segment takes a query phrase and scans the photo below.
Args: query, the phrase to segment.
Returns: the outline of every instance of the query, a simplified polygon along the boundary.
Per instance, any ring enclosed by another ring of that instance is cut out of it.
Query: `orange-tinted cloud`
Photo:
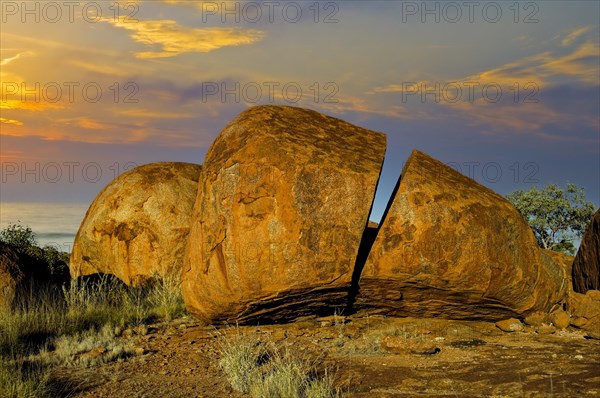
[[[503,87],[511,87],[517,84],[521,86],[533,82],[540,88],[554,85],[558,79],[565,76],[574,78],[580,83],[592,85],[600,85],[600,78],[597,67],[600,54],[600,48],[597,38],[592,39],[593,35],[585,35],[591,31],[591,27],[584,27],[557,38],[560,42],[560,47],[530,56],[478,73],[452,80],[459,83],[473,82],[482,86],[488,84],[497,84]],[[404,84],[390,84],[390,85],[374,88],[373,93],[388,93],[408,91],[412,91],[415,87]],[[436,82],[425,80],[413,83],[417,85],[424,84],[429,87],[434,86]],[[564,54],[565,46],[568,52]]]
[[[450,83],[462,88],[462,95],[458,101],[449,100],[442,95],[439,104],[468,117],[474,125],[485,125],[494,131],[526,132],[538,135],[542,138],[559,139],[555,136],[551,137],[544,135],[542,126],[557,123],[579,123],[591,128],[598,128],[598,119],[586,119],[579,115],[566,115],[560,110],[539,101],[539,92],[564,84],[565,78],[584,87],[596,87],[600,85],[600,77],[597,70],[600,49],[597,39],[591,39],[591,27],[585,27],[556,38],[559,44],[556,48],[530,56],[481,72],[445,82],[428,80],[388,85],[374,88],[369,94],[401,93],[405,95],[416,95],[415,101],[421,100],[424,87],[430,90],[436,87],[443,87]],[[501,87],[503,101],[494,102],[480,95],[485,85]],[[474,98],[467,95],[470,85],[474,85],[476,94]],[[524,99],[528,95],[535,100],[533,103],[524,103]],[[424,102],[433,102],[433,97],[429,96]],[[515,97],[515,93],[518,88],[520,97]]]
[[[2,117],[0,117],[0,123],[16,125],[16,126],[20,126],[24,123],[18,120],[11,119],[7,119]]]
[[[136,57],[141,59],[173,57],[180,54],[193,52],[206,53],[224,47],[252,44],[261,40],[266,36],[262,30],[225,27],[186,28],[179,25],[174,20],[155,20],[128,22],[122,18],[118,20],[109,20],[113,25],[131,31],[131,36],[136,42],[151,46],[159,46],[161,50],[157,51],[136,52]]]
[[[24,51],[26,52],[17,53],[15,56],[3,59],[0,62],[0,66],[5,66],[12,62],[13,61],[17,60],[23,56],[30,55],[31,53],[32,52]]]

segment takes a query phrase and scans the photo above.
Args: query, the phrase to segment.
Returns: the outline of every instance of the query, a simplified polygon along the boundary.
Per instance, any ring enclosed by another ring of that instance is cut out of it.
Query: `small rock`
[[[574,317],[572,318],[571,319],[571,325],[576,327],[579,328],[583,328],[589,322],[587,318],[583,317]]]
[[[527,325],[536,327],[546,323],[548,323],[548,316],[545,312],[541,311],[537,311],[525,317],[524,322]]]
[[[552,334],[556,332],[556,327],[552,325],[542,324],[535,329],[536,332],[541,335],[545,335]]]
[[[384,351],[397,354],[404,353],[409,353],[421,355],[431,355],[439,353],[441,349],[431,342],[423,341],[417,341],[414,339],[408,339],[397,336],[386,336],[382,338],[380,348]]]
[[[580,360],[584,359],[583,358],[583,356],[579,354],[577,355],[575,355],[574,358]]]
[[[586,293],[587,296],[591,298],[595,301],[600,301],[600,290],[588,290]]]
[[[141,356],[145,354],[146,352],[146,350],[142,347],[136,347],[134,350],[134,354],[137,356]]]
[[[407,343],[406,339],[401,338],[397,336],[384,336],[381,340],[380,347],[382,351],[394,353],[403,353],[407,351]]]
[[[562,310],[558,310],[550,314],[550,319],[553,325],[560,329],[564,329],[568,327],[570,323],[570,314],[567,312]]]
[[[523,324],[518,319],[514,318],[510,318],[505,320],[499,321],[495,323],[496,327],[505,332],[511,332],[522,331],[523,329]]]

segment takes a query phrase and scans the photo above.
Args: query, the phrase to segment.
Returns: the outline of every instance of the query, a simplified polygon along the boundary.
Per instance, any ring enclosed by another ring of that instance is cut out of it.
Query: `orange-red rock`
[[[573,287],[574,291],[585,294],[589,290],[600,290],[600,209],[597,210],[585,232],[573,264],[572,277],[573,275]]]
[[[88,210],[77,234],[74,247],[70,260],[70,271],[72,277],[101,273],[113,274],[128,285],[138,285],[153,276],[164,276],[167,272],[180,272],[189,229],[192,210],[196,197],[201,166],[192,164],[164,162],[150,164],[138,167],[119,176],[100,192]]]
[[[547,249],[542,249],[542,251],[550,257],[553,261],[561,266],[564,270],[567,276],[568,286],[572,286],[572,268],[574,260],[573,256],[560,252],[555,251]]]
[[[248,109],[233,120],[221,133],[209,150],[205,158],[184,267],[182,287],[188,310],[206,322],[282,319],[295,317],[329,308],[344,306],[360,241],[367,222],[385,152],[385,136],[315,112],[293,107],[261,106]]]
[[[539,249],[530,227],[509,202],[495,193],[440,162],[418,151],[414,151],[404,168],[399,186],[370,253],[360,280],[360,293],[357,299],[357,308],[393,315],[497,320],[538,310],[548,311],[564,299],[567,291],[567,276],[562,267]]]

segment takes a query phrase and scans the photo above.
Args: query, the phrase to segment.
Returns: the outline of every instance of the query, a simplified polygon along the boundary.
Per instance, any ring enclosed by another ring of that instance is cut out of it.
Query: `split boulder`
[[[550,311],[554,305],[565,299],[568,285],[564,269],[539,249],[530,227],[513,206],[502,197],[440,162],[419,151],[413,151],[403,171],[401,179],[362,272],[356,308],[397,316],[438,317],[457,319],[478,319],[495,321],[536,311]]]
[[[202,171],[182,277],[182,289],[188,310],[205,322],[236,321],[240,322],[290,319],[325,309],[332,313],[334,307],[344,306],[351,283],[354,265],[363,232],[366,227],[385,152],[385,135],[306,109],[281,106],[259,106],[248,109],[233,120],[220,134],[207,153]]]

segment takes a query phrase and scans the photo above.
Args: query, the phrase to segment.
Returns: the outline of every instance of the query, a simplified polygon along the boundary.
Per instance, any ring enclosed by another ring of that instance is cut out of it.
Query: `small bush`
[[[17,251],[24,252],[30,247],[37,245],[37,240],[35,234],[30,227],[19,224],[9,224],[6,228],[0,231],[0,241],[10,245],[14,247]]]
[[[248,394],[254,398],[268,398],[275,397],[298,398],[332,398],[339,397],[340,393],[333,385],[333,380],[326,371],[322,377],[317,376],[316,367],[310,360],[293,355],[288,349],[282,349],[275,347],[274,343],[253,343],[238,333],[232,338],[224,338],[222,344],[220,365],[232,387],[237,390]]]
[[[116,335],[114,326],[106,324],[99,330],[92,328],[84,332],[73,335],[63,335],[54,339],[50,344],[54,346],[54,350],[52,352],[45,350],[39,354],[43,364],[74,367],[89,367],[94,365],[113,361],[120,358],[132,357],[134,349],[132,345],[127,343],[119,342],[115,339]]]

